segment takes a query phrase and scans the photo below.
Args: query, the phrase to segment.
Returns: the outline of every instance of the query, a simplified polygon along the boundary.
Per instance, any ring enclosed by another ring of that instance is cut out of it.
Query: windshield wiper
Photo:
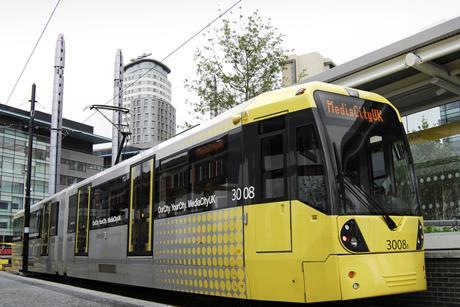
[[[347,175],[342,174],[343,178],[342,181],[344,184],[345,189],[351,193],[357,199],[363,204],[369,204],[380,214],[381,214],[389,229],[393,230],[397,228],[397,226],[393,219],[389,216],[379,202],[374,199],[363,189],[359,186],[353,183],[351,179]]]
[[[397,228],[397,226],[393,219],[387,214],[383,207],[364,190],[359,186],[353,183],[349,176],[344,172],[339,157],[337,147],[335,142],[333,142],[333,148],[337,166],[338,170],[337,180],[339,184],[340,196],[343,206],[345,203],[345,190],[351,193],[358,201],[366,206],[366,208],[368,203],[382,216],[387,225],[390,230],[393,230]]]

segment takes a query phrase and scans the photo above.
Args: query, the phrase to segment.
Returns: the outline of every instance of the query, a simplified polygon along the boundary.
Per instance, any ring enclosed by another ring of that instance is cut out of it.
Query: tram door
[[[248,223],[245,235],[253,234],[254,243],[253,247],[256,254],[267,253],[290,252],[292,248],[291,237],[291,205],[288,199],[288,163],[287,146],[288,142],[286,128],[286,116],[279,116],[260,121],[245,131],[246,148],[252,149],[249,154],[253,156],[255,168],[252,172],[252,184],[249,180],[248,186],[254,185],[256,193],[256,202],[262,204],[257,206],[248,206],[245,210],[252,221],[252,225]],[[251,164],[246,167],[251,168]]]
[[[41,256],[48,256],[49,246],[50,230],[51,208],[51,202],[50,204],[49,202],[44,204],[41,210],[42,210],[41,232],[42,238],[41,236],[42,241],[41,244]]]
[[[53,202],[50,204],[49,215],[50,213],[49,220],[49,252],[51,252],[50,257],[51,255],[52,259],[56,259],[57,257],[56,253],[57,253],[58,240],[57,235],[58,230],[59,210],[59,202]]]
[[[154,156],[137,164],[132,166],[130,171],[131,183],[129,219],[128,244],[128,255],[133,256],[147,256],[152,255],[152,234],[153,216],[152,212],[153,194],[154,162]]]
[[[89,214],[91,199],[91,186],[87,185],[78,189],[77,198],[77,220],[75,240],[75,256],[88,256],[88,247],[89,225]]]

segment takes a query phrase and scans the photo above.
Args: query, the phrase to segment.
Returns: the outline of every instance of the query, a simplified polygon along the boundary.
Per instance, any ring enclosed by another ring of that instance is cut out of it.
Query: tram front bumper
[[[342,299],[345,300],[376,296],[422,291],[426,290],[426,282],[424,252],[421,251],[417,252],[406,252],[390,253],[351,255],[342,255],[338,256],[338,262]]]

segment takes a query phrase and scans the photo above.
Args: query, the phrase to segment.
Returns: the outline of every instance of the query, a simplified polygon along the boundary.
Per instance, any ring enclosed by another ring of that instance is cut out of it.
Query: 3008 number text
[[[232,201],[238,201],[242,199],[246,200],[249,199],[253,199],[255,196],[255,190],[254,186],[250,186],[248,187],[232,189]]]
[[[386,249],[389,250],[395,250],[408,249],[409,247],[408,242],[407,244],[406,240],[386,240]]]

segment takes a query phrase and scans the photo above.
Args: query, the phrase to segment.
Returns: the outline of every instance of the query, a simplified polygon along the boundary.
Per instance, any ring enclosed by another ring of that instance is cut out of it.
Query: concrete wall
[[[77,169],[73,169],[67,164],[60,163],[60,176],[69,176],[84,179],[96,174],[103,169],[103,158],[90,154],[83,153],[69,150],[63,148],[61,158],[63,159],[80,162],[87,164],[99,166],[99,169],[89,167],[85,167],[83,171]],[[69,185],[63,185],[61,181],[60,190],[61,190]]]
[[[282,74],[283,76],[283,87],[289,86],[293,84],[301,81],[306,78],[311,77],[331,68],[336,65],[328,58],[323,57],[322,55],[317,52],[313,52],[307,54],[299,55],[293,54],[288,56],[288,60],[284,66]]]

